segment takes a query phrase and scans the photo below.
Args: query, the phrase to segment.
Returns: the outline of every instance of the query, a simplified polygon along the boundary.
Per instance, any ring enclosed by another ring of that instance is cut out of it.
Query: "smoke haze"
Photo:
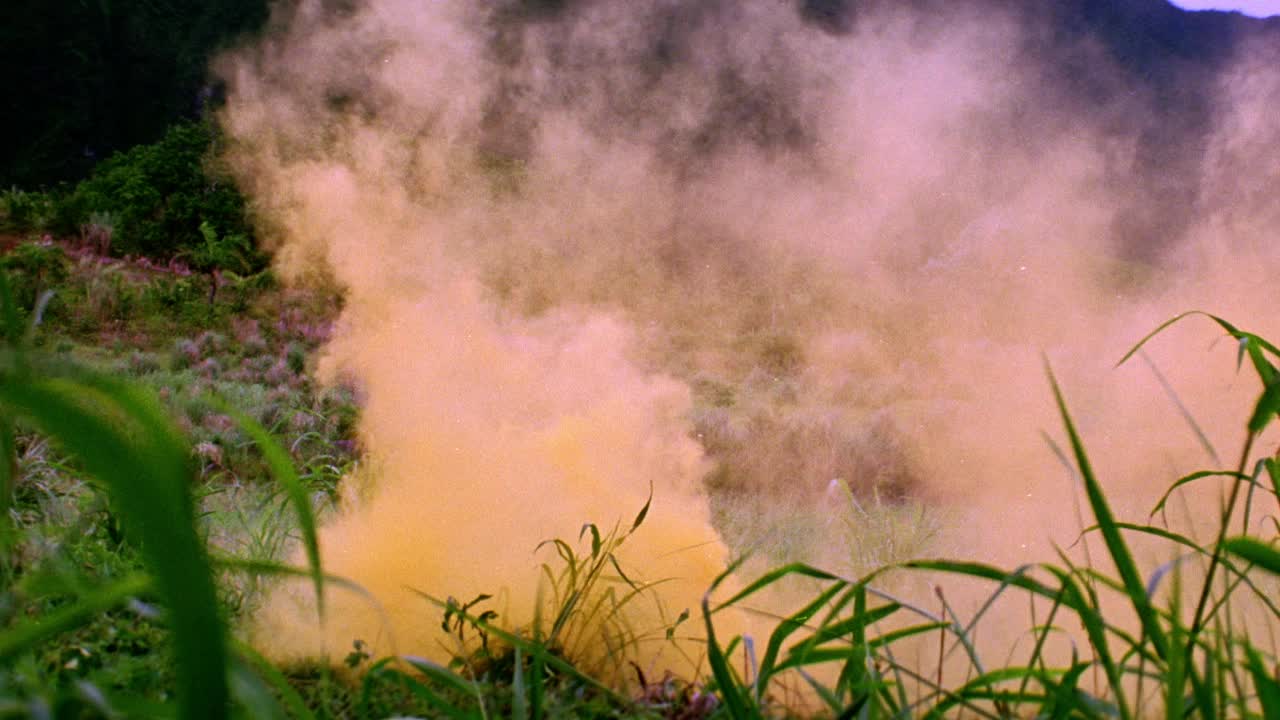
[[[1151,135],[1167,119],[1159,93],[1125,89],[1125,73],[1091,37],[1046,49],[1047,29],[1025,12],[952,2],[926,11],[908,4],[865,3],[853,18],[767,1],[425,2],[300,0],[278,6],[267,38],[222,60],[231,159],[287,280],[336,282],[346,305],[317,372],[360,388],[367,486],[320,534],[326,569],[360,583],[381,601],[390,624],[362,598],[336,594],[329,624],[317,631],[301,593],[282,588],[264,607],[257,632],[271,654],[345,653],[353,638],[428,653],[440,642],[438,611],[408,589],[462,598],[505,589],[500,613],[516,627],[533,618],[541,540],[575,537],[584,522],[627,526],[653,489],[653,510],[623,556],[644,580],[675,579],[662,590],[667,615],[638,613],[635,626],[655,636],[682,609],[693,607],[729,557],[751,543],[750,531],[726,526],[727,507],[807,503],[819,513],[831,483],[952,512],[935,552],[1007,565],[1039,559],[1077,535],[1071,480],[1038,434],[1060,435],[1041,355],[1052,363],[1119,514],[1140,519],[1176,474],[1209,464],[1147,366],[1111,367],[1135,340],[1178,311],[1201,307],[1274,337],[1276,245],[1280,81],[1274,49],[1249,48],[1212,80],[1200,135]],[[1226,458],[1238,447],[1255,386],[1234,371],[1234,348],[1194,321],[1153,343],[1149,353]],[[1153,137],[1184,140],[1196,151],[1165,164],[1152,161]],[[1064,77],[1063,65],[1088,69],[1088,81]]]

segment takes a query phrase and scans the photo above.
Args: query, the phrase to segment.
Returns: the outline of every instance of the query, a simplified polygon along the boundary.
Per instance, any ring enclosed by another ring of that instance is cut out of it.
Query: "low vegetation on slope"
[[[1235,465],[1171,480],[1172,487],[1221,481],[1226,493],[1216,536],[1201,543],[1159,525],[1133,525],[1116,520],[1052,374],[1072,461],[1095,521],[1085,534],[1100,536],[1109,560],[1079,567],[1063,555],[1033,567],[999,568],[974,562],[873,556],[835,572],[795,561],[738,582],[736,592],[710,587],[702,606],[669,632],[706,634],[705,675],[649,677],[636,667],[619,686],[604,686],[577,665],[563,629],[655,589],[619,594],[607,589],[628,582],[612,556],[628,530],[588,527],[578,539],[556,542],[559,560],[548,566],[553,611],[536,628],[506,628],[481,599],[423,598],[423,608],[460,639],[458,655],[447,668],[416,657],[372,658],[355,638],[344,669],[313,665],[274,666],[235,639],[233,628],[252,611],[272,577],[302,573],[321,585],[344,582],[323,575],[323,558],[313,551],[309,568],[280,566],[285,547],[299,542],[315,551],[315,524],[341,500],[343,478],[358,472],[358,389],[315,386],[307,366],[339,304],[325,291],[282,291],[266,273],[228,279],[193,273],[184,264],[112,259],[75,246],[39,241],[22,243],[2,256],[5,340],[0,377],[3,516],[0,527],[0,716],[85,717],[601,717],[748,718],[796,714],[845,717],[979,716],[984,717],[1280,717],[1274,632],[1278,620],[1280,463],[1273,457],[1254,462],[1252,440],[1275,421],[1280,402],[1276,346],[1218,319],[1263,387],[1247,426],[1251,442]],[[912,552],[929,547],[909,538],[928,529],[899,505],[845,495],[847,526],[793,527],[796,538],[880,535]],[[881,580],[891,571],[986,585],[989,599],[965,617],[938,591],[939,606],[927,609],[885,592]],[[716,618],[798,578],[809,593],[763,637],[724,637]],[[1017,601],[1030,608],[1017,662],[982,655],[975,640],[993,606]],[[1162,567],[1139,567],[1128,546],[1140,534],[1168,544],[1173,560]],[[1071,653],[1049,652],[1070,636]]]

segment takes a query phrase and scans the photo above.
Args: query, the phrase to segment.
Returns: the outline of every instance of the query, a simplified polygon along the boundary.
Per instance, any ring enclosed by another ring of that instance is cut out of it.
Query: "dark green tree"
[[[99,161],[117,150],[158,140],[173,121],[198,119],[212,94],[207,69],[212,54],[262,27],[267,17],[267,0],[6,0],[0,4],[0,78],[6,91],[0,99],[0,130],[7,141],[0,143],[0,188],[15,185],[31,188],[80,179]]]

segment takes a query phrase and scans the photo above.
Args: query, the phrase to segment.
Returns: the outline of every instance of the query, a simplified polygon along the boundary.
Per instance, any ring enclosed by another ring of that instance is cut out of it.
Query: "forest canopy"
[[[159,140],[174,121],[197,119],[217,91],[210,83],[207,67],[211,54],[262,27],[268,16],[268,0],[6,0],[0,16],[0,77],[4,77],[4,99],[0,101],[0,124],[7,142],[0,144],[0,187],[18,186],[33,189],[84,178],[92,167],[115,152]]]

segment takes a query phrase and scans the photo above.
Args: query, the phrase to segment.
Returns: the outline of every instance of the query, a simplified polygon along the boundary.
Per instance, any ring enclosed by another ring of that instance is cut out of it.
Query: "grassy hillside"
[[[205,277],[177,264],[113,260],[64,245],[28,241],[2,255],[13,285],[0,387],[8,465],[0,576],[0,713],[7,717],[601,717],[954,716],[1146,717],[1161,707],[1172,717],[1280,717],[1275,647],[1264,638],[1276,628],[1280,525],[1265,523],[1253,537],[1234,537],[1251,514],[1271,516],[1280,497],[1280,466],[1274,461],[1182,478],[1174,486],[1228,476],[1230,492],[1216,537],[1199,543],[1158,525],[1128,526],[1115,520],[1061,395],[1057,395],[1075,464],[1108,560],[1080,568],[1062,557],[1036,567],[1002,569],[971,562],[910,559],[928,549],[928,518],[908,505],[835,495],[834,524],[772,508],[774,533],[770,563],[814,555],[813,543],[873,552],[840,560],[836,573],[801,562],[748,572],[735,591],[711,589],[700,610],[675,622],[706,629],[705,675],[651,677],[635,666],[618,685],[605,686],[579,668],[559,640],[562,629],[655,591],[642,585],[621,596],[609,587],[629,582],[613,554],[645,517],[641,507],[632,528],[585,528],[582,539],[559,542],[560,559],[547,566],[555,613],[533,628],[508,628],[487,609],[486,599],[424,598],[423,613],[436,613],[461,644],[447,668],[416,657],[378,658],[356,638],[342,667],[271,664],[232,638],[274,576],[299,572],[323,584],[320,564],[289,571],[277,562],[291,543],[314,543],[314,522],[331,512],[359,467],[358,388],[317,386],[307,371],[337,309],[337,299],[323,290],[283,291],[265,274],[230,281],[211,303]],[[1030,658],[1011,666],[976,649],[987,610],[1014,595],[1030,606],[1025,628]],[[1215,319],[1235,338],[1265,386],[1249,424],[1253,437],[1275,419],[1280,400],[1275,346]],[[758,638],[717,634],[719,616],[784,586],[795,604]],[[889,571],[939,577],[937,609],[921,608],[880,590]],[[1139,569],[1128,547],[1136,535],[1153,536],[1176,550],[1174,563]],[[956,586],[978,583],[990,595],[975,616],[961,615],[947,600]],[[730,537],[772,510],[761,507],[752,521],[722,515],[720,527]],[[202,575],[216,580],[206,607],[192,583]],[[1060,654],[1059,632],[1077,638],[1069,656]],[[937,649],[933,659],[918,657],[921,647]]]

